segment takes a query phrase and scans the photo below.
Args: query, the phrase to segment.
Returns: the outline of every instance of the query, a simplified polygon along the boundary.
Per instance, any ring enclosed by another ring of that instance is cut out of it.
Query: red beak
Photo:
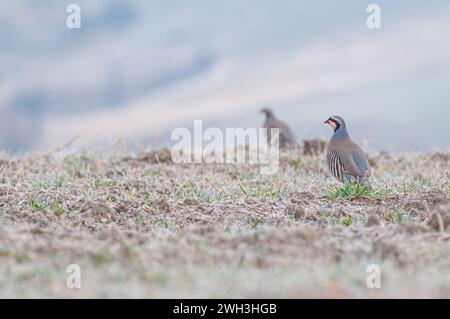
[[[330,124],[330,120],[328,119],[325,121],[323,122],[326,124]]]

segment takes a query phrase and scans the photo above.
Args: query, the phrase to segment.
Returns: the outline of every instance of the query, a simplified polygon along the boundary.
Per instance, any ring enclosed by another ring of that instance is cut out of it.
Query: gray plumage
[[[282,148],[289,146],[295,146],[296,142],[295,137],[292,131],[288,125],[282,121],[276,118],[273,112],[270,108],[265,108],[261,110],[261,113],[265,114],[266,118],[263,127],[267,129],[268,139],[269,143],[271,140],[271,130],[269,129],[275,128],[279,128],[279,147]]]
[[[364,182],[370,177],[370,172],[368,162],[365,154],[361,148],[355,143],[350,138],[347,131],[345,122],[340,116],[333,116],[324,122],[333,127],[334,133],[329,143],[327,153],[327,162],[329,170],[334,177],[341,182]]]

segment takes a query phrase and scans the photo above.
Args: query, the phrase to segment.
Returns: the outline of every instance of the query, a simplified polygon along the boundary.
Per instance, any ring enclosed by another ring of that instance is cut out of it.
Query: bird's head
[[[341,128],[345,128],[345,122],[342,117],[333,115],[335,116],[333,116],[329,117],[324,123],[329,125],[333,128],[334,132],[335,132]]]
[[[268,108],[264,108],[260,110],[260,113],[264,115],[265,115],[266,118],[272,118],[274,117],[274,113],[273,113],[272,109]]]

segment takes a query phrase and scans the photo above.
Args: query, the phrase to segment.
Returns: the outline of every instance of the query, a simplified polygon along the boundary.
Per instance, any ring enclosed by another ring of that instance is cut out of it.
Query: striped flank
[[[337,153],[334,149],[329,149],[327,153],[327,161],[328,167],[332,175],[338,180],[342,182],[344,182],[344,173],[345,171],[341,161]]]

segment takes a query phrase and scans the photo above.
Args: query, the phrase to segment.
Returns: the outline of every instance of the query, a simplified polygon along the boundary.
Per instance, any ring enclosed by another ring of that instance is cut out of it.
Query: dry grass
[[[172,163],[165,150],[125,157],[113,152],[83,152],[64,156],[33,153],[16,157],[0,155],[0,297],[318,297],[450,297],[450,237],[449,156],[448,152],[418,155],[396,156],[385,153],[372,155],[372,183],[369,189],[342,189],[327,173],[323,155],[303,155],[299,150],[282,153],[280,172],[275,176],[260,175],[257,167],[237,165],[177,165]],[[366,288],[366,266],[373,263],[380,264],[382,272],[382,286],[379,290]],[[66,266],[75,263],[82,268],[82,289],[66,288]]]

